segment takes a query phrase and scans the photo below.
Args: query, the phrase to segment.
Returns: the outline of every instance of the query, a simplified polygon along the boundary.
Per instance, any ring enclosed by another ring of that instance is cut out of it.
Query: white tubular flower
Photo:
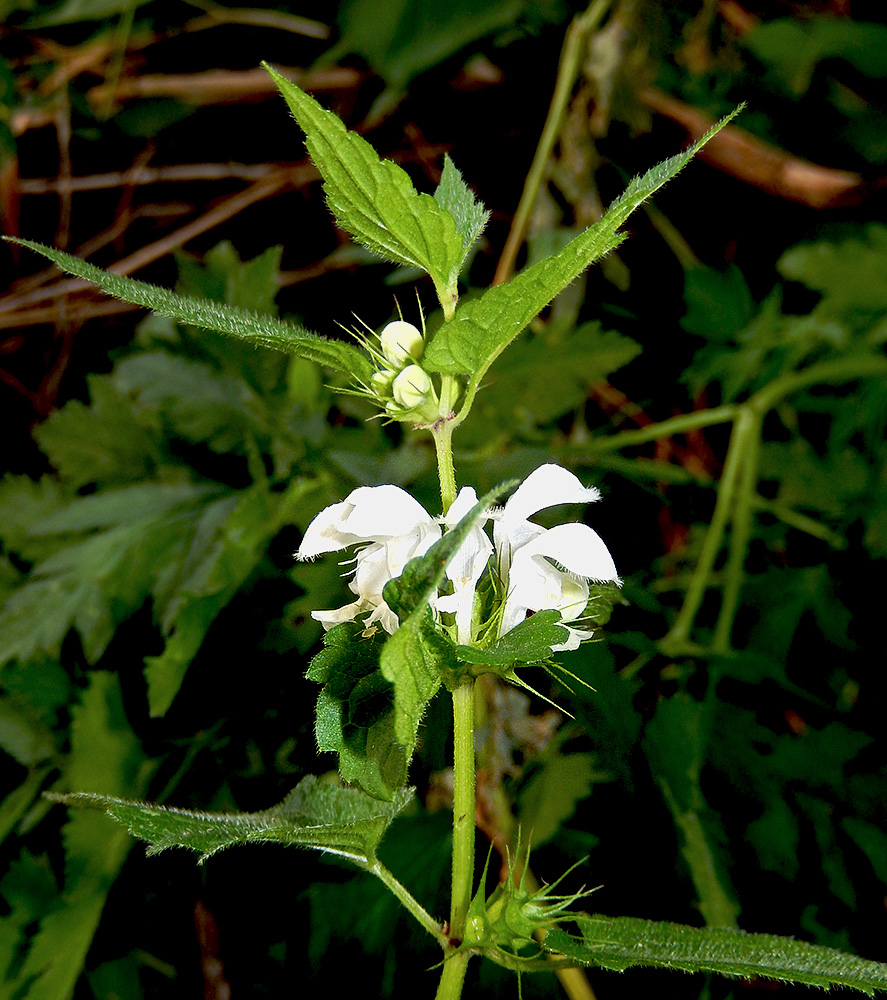
[[[594,487],[585,488],[574,474],[552,463],[536,470],[525,480],[495,517],[494,533],[500,573],[508,584],[499,635],[504,634],[523,621],[529,612],[551,609],[560,611],[564,623],[578,619],[585,610],[589,597],[589,581],[620,583],[614,562],[604,542],[590,527],[576,522],[545,529],[526,519],[544,508],[565,503],[586,503],[596,501],[601,496]],[[565,643],[552,647],[553,651],[574,649],[593,634],[590,630],[567,626],[569,635]]]
[[[379,336],[382,353],[391,365],[396,368],[400,368],[420,359],[424,350],[424,339],[421,333],[414,325],[402,320],[388,323]]]
[[[488,516],[484,514],[472,528],[446,567],[446,575],[453,585],[453,594],[436,598],[435,606],[438,611],[455,613],[457,640],[460,644],[468,644],[472,638],[471,629],[476,587],[493,551],[493,546],[482,527]],[[463,487],[444,518],[444,524],[451,529],[468,513],[478,500],[475,490],[469,487]]]
[[[354,545],[361,545],[354,560],[356,566],[348,588],[359,597],[357,601],[336,610],[312,612],[312,617],[323,624],[325,629],[367,613],[364,623],[368,628],[377,622],[391,635],[399,626],[398,618],[383,599],[383,590],[388,581],[399,576],[409,560],[425,553],[441,536],[440,526],[410,494],[395,485],[356,488],[346,499],[321,511],[308,526],[296,556],[300,560],[311,559],[323,553],[339,551]]]
[[[413,364],[406,367],[397,375],[392,384],[392,393],[396,402],[406,410],[411,410],[422,406],[433,393],[433,385],[429,376],[420,366]]]

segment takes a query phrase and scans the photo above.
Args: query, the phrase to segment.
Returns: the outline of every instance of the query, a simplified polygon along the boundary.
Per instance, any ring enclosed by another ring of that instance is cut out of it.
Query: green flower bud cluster
[[[383,402],[386,413],[393,419],[421,424],[432,424],[442,417],[440,400],[431,378],[419,363],[424,352],[425,343],[423,335],[414,325],[402,320],[389,323],[379,335],[381,353],[376,356],[383,365],[372,374],[370,387],[375,397]]]
[[[526,850],[517,878],[518,857],[510,858],[507,876],[487,899],[482,896],[487,867],[478,890],[468,910],[463,947],[471,949],[490,949],[525,958],[532,956],[521,955],[525,948],[538,948],[537,934],[549,930],[562,921],[571,919],[575,914],[568,911],[568,907],[590,893],[583,890],[570,895],[554,895],[552,891],[577,865],[573,866],[552,884],[533,889],[526,887],[526,875],[530,850]]]

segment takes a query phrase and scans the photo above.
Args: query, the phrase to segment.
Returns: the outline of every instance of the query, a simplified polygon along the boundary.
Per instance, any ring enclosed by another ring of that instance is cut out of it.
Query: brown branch
[[[868,187],[860,174],[812,163],[795,156],[764,141],[733,125],[728,125],[709,141],[696,156],[728,175],[777,197],[807,205],[815,209],[821,209],[860,204],[867,194]],[[638,91],[637,96],[647,107],[682,126],[693,140],[698,139],[715,124],[715,119],[657,89],[647,87]]]
[[[101,83],[87,91],[86,97],[93,106],[100,106],[111,97],[117,102],[138,98],[174,98],[189,104],[205,105],[267,100],[278,95],[277,87],[264,69],[242,71],[216,70],[190,74],[148,74],[120,79],[114,85]],[[281,73],[304,89],[314,92],[351,88],[357,86],[363,76],[358,70],[346,67],[330,67],[314,70],[303,70],[296,68],[282,68]]]

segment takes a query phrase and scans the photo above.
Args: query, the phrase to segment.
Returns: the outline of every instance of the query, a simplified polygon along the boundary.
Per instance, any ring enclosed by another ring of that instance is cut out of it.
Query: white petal
[[[521,557],[542,556],[552,559],[574,576],[601,582],[620,582],[612,556],[600,536],[585,524],[569,523],[556,526],[542,533],[519,550]]]
[[[315,611],[311,612],[311,617],[321,623],[325,630],[329,630],[336,625],[346,621],[352,621],[361,613],[369,610],[363,602],[358,601],[335,610],[319,611]]]
[[[421,505],[406,491],[394,485],[383,485],[375,487],[360,487],[353,491],[346,500],[354,508],[343,520],[342,530],[359,538],[379,541],[404,534],[419,525],[433,525],[434,521]]]
[[[339,550],[362,539],[355,536],[350,536],[342,530],[342,524],[352,509],[350,502],[346,500],[332,505],[322,510],[311,522],[306,530],[296,555],[297,559],[304,560],[313,558],[320,554]]]
[[[509,499],[502,510],[502,519],[512,522],[524,520],[541,510],[555,505],[567,503],[588,503],[600,499],[600,493],[596,488],[583,486],[580,480],[571,472],[555,464],[548,464],[540,467],[528,476]]]

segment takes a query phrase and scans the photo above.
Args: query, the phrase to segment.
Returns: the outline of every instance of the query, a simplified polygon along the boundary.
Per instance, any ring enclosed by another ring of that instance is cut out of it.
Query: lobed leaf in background
[[[0,892],[10,910],[2,945],[4,993],[34,1000],[51,1000],[70,995],[81,972],[109,890],[131,847],[131,838],[98,815],[83,812],[73,815],[62,830],[65,860],[63,877],[58,881],[46,861],[24,850],[0,883]],[[145,789],[155,763],[146,758],[125,717],[118,679],[112,673],[95,671],[88,674],[88,685],[72,711],[71,746],[56,786],[83,788],[106,794]],[[23,892],[23,887],[34,883],[42,889],[37,893]]]

